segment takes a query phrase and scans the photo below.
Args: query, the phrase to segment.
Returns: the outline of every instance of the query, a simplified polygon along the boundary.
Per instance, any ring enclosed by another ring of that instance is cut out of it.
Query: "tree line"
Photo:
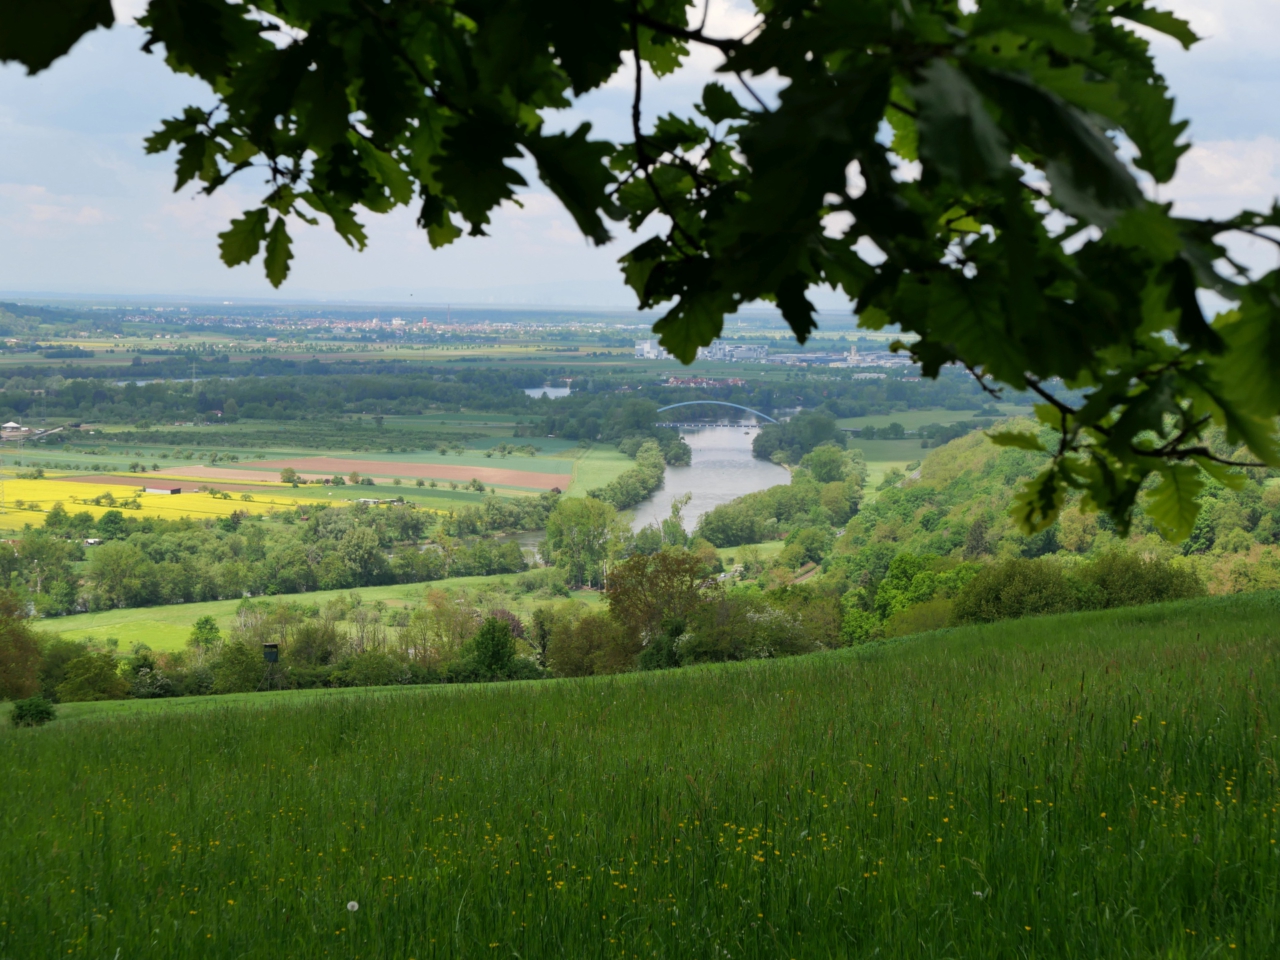
[[[490,496],[480,508],[442,517],[410,505],[330,507],[322,502],[265,516],[237,512],[217,520],[138,518],[112,508],[95,520],[88,510],[70,514],[60,503],[50,509],[41,528],[27,527],[15,541],[0,545],[0,578],[40,616],[58,616],[76,612],[340,589],[524,571],[529,565],[515,540],[498,541],[494,531],[540,528],[557,495],[509,501]],[[85,539],[103,541],[86,548]]]
[[[73,640],[39,635],[12,593],[0,595],[0,696],[21,701],[14,720],[35,723],[53,716],[46,703],[151,698],[326,687],[530,680],[678,668],[695,664],[776,658],[826,650],[947,625],[1133,604],[1199,595],[1196,578],[1159,560],[1111,554],[1064,577],[1054,566],[1023,559],[982,567],[976,563],[939,573],[923,559],[900,554],[877,585],[872,604],[887,618],[875,622],[865,607],[866,589],[851,585],[847,569],[814,582],[763,589],[758,583],[726,581],[715,576],[703,555],[670,544],[653,553],[635,553],[612,568],[602,607],[575,600],[543,603],[519,615],[500,605],[483,606],[465,592],[427,588],[419,601],[404,609],[366,603],[357,592],[340,596],[320,606],[295,599],[242,601],[226,634],[209,615],[194,621],[186,650],[158,653],[141,644],[122,657],[113,641]],[[938,618],[938,603],[948,604],[948,615]]]

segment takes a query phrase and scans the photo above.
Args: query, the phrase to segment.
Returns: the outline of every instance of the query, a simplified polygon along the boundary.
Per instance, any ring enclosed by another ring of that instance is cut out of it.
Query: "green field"
[[[849,448],[862,451],[868,467],[868,473],[866,489],[871,493],[889,471],[895,469],[904,471],[908,464],[922,460],[928,451],[920,446],[920,441],[916,439],[890,440],[862,440],[850,437]]]
[[[142,642],[157,652],[177,651],[185,647],[195,620],[211,614],[224,632],[232,625],[240,600],[222,600],[198,603],[119,609],[33,621],[37,630],[75,640],[93,638],[102,641],[112,638],[118,640],[120,652],[127,652]],[[421,602],[426,591],[436,589],[463,590],[475,598],[493,597],[494,605],[520,612],[547,599],[534,596],[508,593],[518,578],[518,573],[488,576],[458,577],[430,582],[315,592],[257,599],[291,601],[320,606],[337,597],[356,593],[368,603],[383,602],[392,607],[410,606]],[[600,594],[594,591],[573,591],[572,596],[592,604],[600,602]]]
[[[885,427],[895,422],[901,424],[905,430],[916,430],[923,426],[934,424],[946,425],[975,418],[976,414],[975,410],[950,410],[942,408],[932,408],[856,417],[842,418],[837,421],[838,426],[845,429],[861,429],[867,426],[878,428]],[[994,405],[1006,416],[1028,416],[1032,414],[1031,406],[1006,403]]]
[[[239,600],[222,600],[199,603],[119,609],[32,621],[39,631],[75,640],[92,638],[102,641],[115,638],[122,653],[131,650],[135,644],[144,643],[157,652],[177,651],[185,647],[195,619],[211,614],[224,632],[233,624]],[[519,613],[544,602],[546,598],[509,593],[518,579],[518,573],[488,576],[463,577],[420,583],[359,588],[355,591],[339,590],[261,598],[267,601],[293,601],[321,606],[335,597],[357,592],[367,603],[383,602],[392,607],[411,606],[420,602],[426,591],[436,589],[461,590],[480,598],[492,596],[500,605]],[[782,539],[756,545],[760,557],[766,560],[777,555],[785,545]],[[596,590],[572,591],[572,597],[591,604],[601,603],[601,596]],[[726,564],[733,558],[739,561],[743,546],[717,550]]]
[[[1280,595],[1269,593],[959,629],[871,647],[776,661],[568,681],[75,706],[45,729],[0,731],[6,776],[0,784],[0,957],[224,958],[631,957],[1145,958],[1274,957],[1280,949],[1280,773],[1277,769]]]
[[[587,491],[603,487],[626,471],[634,468],[635,462],[611,445],[596,445],[582,453],[574,462],[572,483],[564,491],[571,496],[585,496]]]

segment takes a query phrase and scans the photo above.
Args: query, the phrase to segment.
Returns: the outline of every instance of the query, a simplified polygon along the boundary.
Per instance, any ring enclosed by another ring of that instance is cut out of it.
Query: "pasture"
[[[976,418],[976,410],[953,410],[937,407],[924,409],[907,410],[886,414],[878,414],[859,417],[840,418],[836,423],[843,429],[860,429],[869,426],[879,429],[896,422],[902,425],[905,430],[913,431],[930,424],[946,425]],[[1024,404],[1003,403],[995,405],[1003,416],[1032,416],[1032,407]]]
[[[581,680],[69,707],[47,728],[1,731],[0,957],[428,958],[433,957],[985,957],[1273,957],[1280,948],[1276,746],[1280,595],[1270,593],[968,628],[809,657]]]
[[[185,648],[194,622],[202,616],[213,616],[223,633],[232,626],[241,600],[232,599],[194,603],[115,609],[32,621],[38,631],[75,640],[117,640],[119,649],[123,654],[141,642],[157,652],[173,652]],[[539,604],[548,602],[547,597],[521,592],[518,573],[489,576],[456,577],[428,582],[367,587],[350,590],[334,590],[254,598],[266,602],[284,601],[319,607],[336,598],[357,595],[368,604],[383,603],[390,608],[412,607],[422,602],[426,592],[439,589],[464,592],[481,605],[502,607],[523,614]],[[570,591],[571,597],[593,605],[601,602],[601,596],[596,590]]]

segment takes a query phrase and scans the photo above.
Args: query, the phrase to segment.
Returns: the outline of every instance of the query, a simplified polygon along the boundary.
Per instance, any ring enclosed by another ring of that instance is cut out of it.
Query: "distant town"
[[[712,361],[740,362],[745,361],[805,367],[822,366],[833,368],[859,368],[874,367],[900,369],[912,366],[914,362],[908,354],[882,351],[862,355],[856,346],[851,346],[846,353],[769,353],[767,345],[739,345],[729,341],[719,340],[709,346],[697,349],[697,358]],[[655,339],[636,340],[634,358],[644,360],[662,360],[675,359]]]

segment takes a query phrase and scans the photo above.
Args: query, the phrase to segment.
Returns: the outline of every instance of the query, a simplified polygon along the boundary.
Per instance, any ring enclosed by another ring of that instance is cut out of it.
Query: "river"
[[[692,493],[691,502],[681,511],[685,529],[692,532],[699,518],[714,507],[748,493],[790,482],[789,472],[785,468],[752,457],[751,444],[756,432],[755,428],[739,425],[680,429],[692,452],[692,464],[687,467],[667,467],[664,486],[651,498],[635,507],[634,530],[669,517],[672,501],[686,493]]]

